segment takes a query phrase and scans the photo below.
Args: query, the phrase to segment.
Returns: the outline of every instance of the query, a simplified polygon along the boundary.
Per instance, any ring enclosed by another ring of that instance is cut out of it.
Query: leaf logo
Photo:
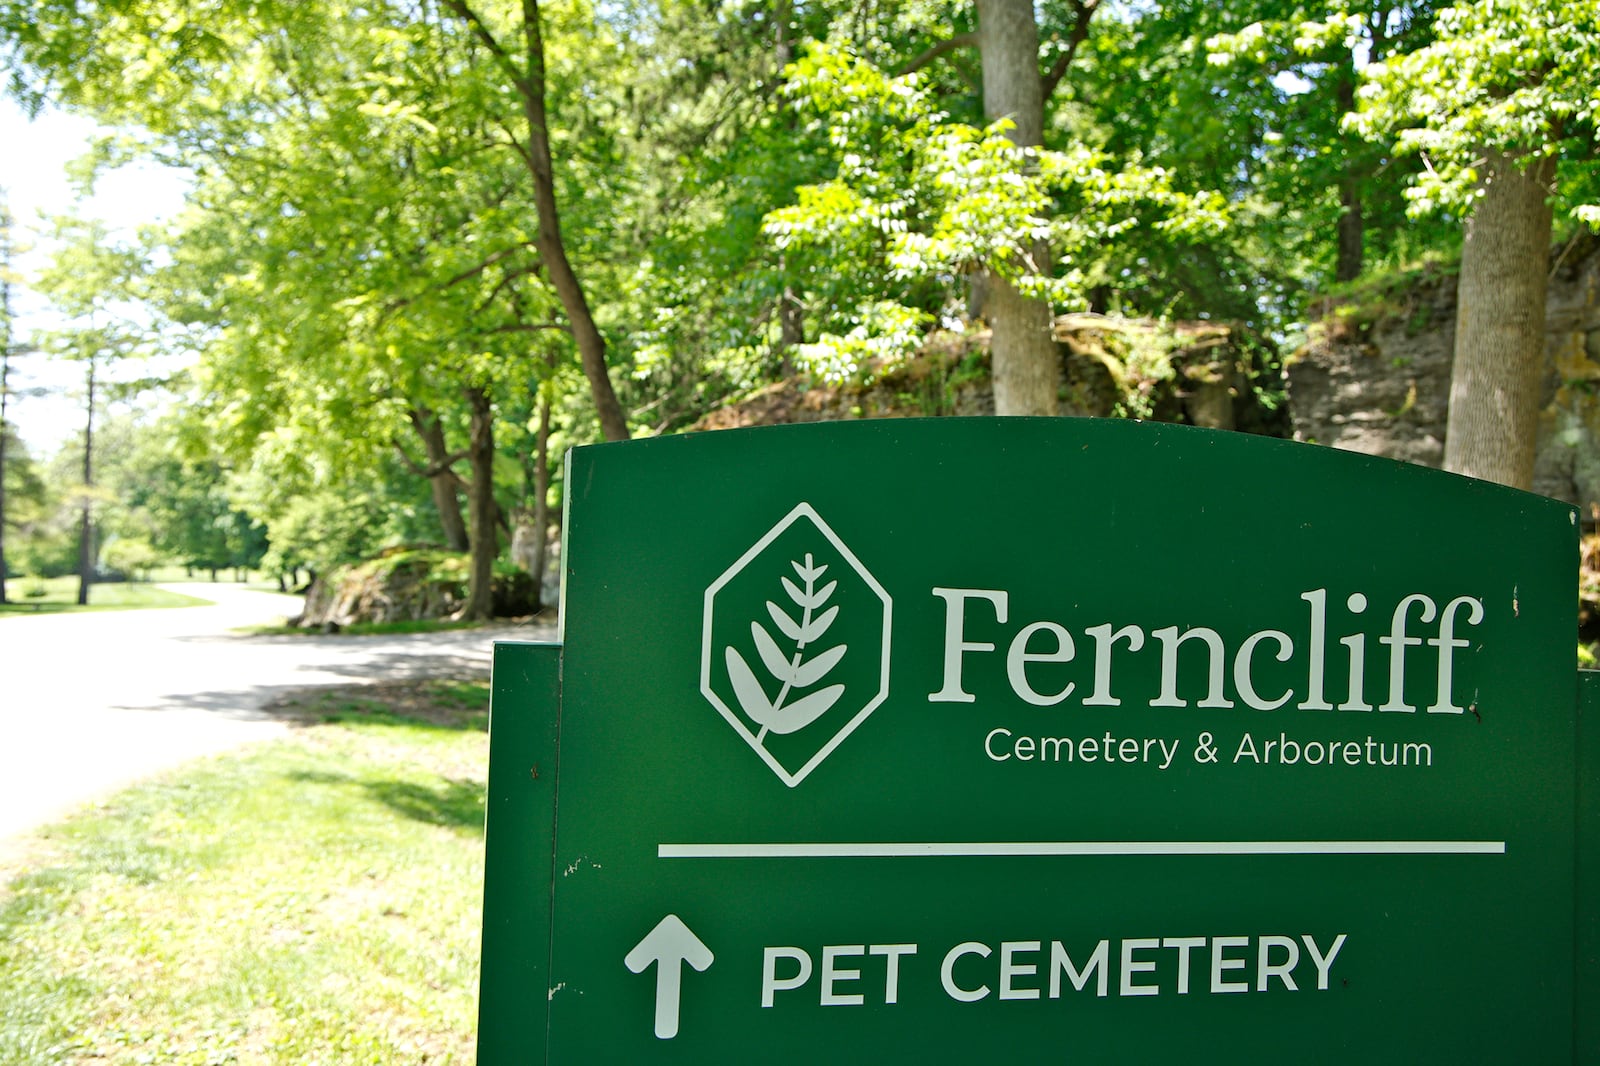
[[[799,504],[706,589],[701,669],[701,692],[759,756],[791,788],[825,759],[888,696],[891,600],[877,580],[809,504]]]
[[[803,729],[829,710],[846,690],[843,684],[834,684],[787,702],[794,692],[814,686],[839,664],[848,648],[841,643],[806,660],[807,646],[824,636],[839,612],[837,605],[819,613],[837,588],[837,580],[818,589],[817,583],[828,567],[816,565],[808,552],[803,563],[790,563],[804,584],[804,590],[786,576],[780,579],[786,593],[802,613],[798,622],[773,600],[766,601],[766,608],[775,626],[794,647],[792,657],[783,650],[759,621],[751,622],[751,634],[763,665],[781,687],[776,698],[770,701],[762,684],[739,651],[731,645],[725,648],[726,666],[741,707],[761,728],[756,743],[762,745],[769,730],[784,735]]]

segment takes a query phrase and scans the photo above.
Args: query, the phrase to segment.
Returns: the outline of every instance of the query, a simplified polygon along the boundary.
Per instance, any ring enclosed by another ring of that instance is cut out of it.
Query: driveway
[[[262,711],[273,697],[304,687],[427,676],[487,677],[494,640],[554,640],[553,628],[512,626],[375,637],[319,636],[249,637],[230,631],[297,613],[300,599],[225,584],[195,583],[164,586],[215,602],[201,607],[0,618],[0,859],[20,836],[94,798],[195,757],[285,735],[288,725]]]

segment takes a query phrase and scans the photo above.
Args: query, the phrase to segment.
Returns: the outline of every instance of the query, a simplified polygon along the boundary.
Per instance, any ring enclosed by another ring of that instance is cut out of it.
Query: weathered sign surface
[[[1303,446],[1175,427],[1071,420],[945,420],[790,427],[584,448],[569,457],[562,644],[496,649],[479,1062],[859,1063],[1004,1054],[1028,1061],[1556,1062],[1580,1058],[1593,914],[1577,901],[1579,773],[1573,579],[1577,515],[1556,502],[1426,470]]]

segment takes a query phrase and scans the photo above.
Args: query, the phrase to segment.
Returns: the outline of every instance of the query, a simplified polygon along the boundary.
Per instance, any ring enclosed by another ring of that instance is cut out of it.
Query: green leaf
[[[786,735],[797,731],[810,724],[831,708],[844,693],[846,687],[841,684],[822,689],[775,711],[770,722],[764,722],[773,732]]]
[[[745,714],[758,724],[768,728],[776,729],[773,708],[760,683],[740,653],[729,645],[725,650],[725,661],[735,694]]]

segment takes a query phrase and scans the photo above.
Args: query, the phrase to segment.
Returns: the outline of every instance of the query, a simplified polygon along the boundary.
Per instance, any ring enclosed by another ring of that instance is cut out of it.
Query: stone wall
[[[1285,373],[1295,439],[1437,467],[1442,463],[1456,307],[1455,274],[1437,273],[1412,279],[1406,285],[1323,306],[1306,347],[1292,357]],[[1554,256],[1547,305],[1546,371],[1534,486],[1535,491],[1589,508],[1600,505],[1600,241],[1582,236]]]

